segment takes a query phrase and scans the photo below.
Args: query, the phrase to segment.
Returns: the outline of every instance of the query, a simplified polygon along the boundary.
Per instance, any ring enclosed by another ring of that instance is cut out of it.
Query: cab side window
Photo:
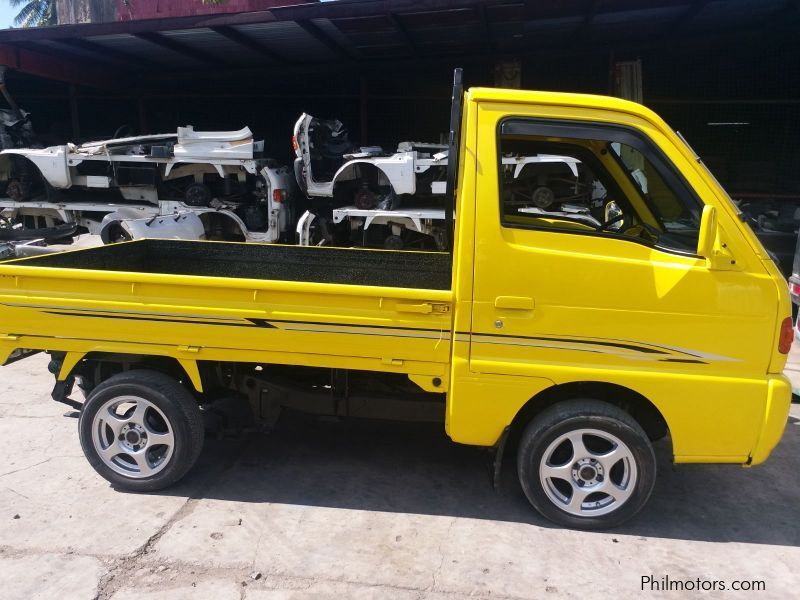
[[[556,230],[562,232],[606,236],[652,245],[665,250],[691,254],[696,251],[702,205],[657,152],[649,152],[646,143],[627,131],[618,134],[601,127],[540,125],[523,120],[519,127],[501,125],[499,151],[501,222],[504,227]],[[559,135],[548,135],[548,129]]]

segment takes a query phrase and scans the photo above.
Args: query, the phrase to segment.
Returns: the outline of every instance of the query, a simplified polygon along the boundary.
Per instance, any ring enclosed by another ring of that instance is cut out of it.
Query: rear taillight
[[[299,148],[299,147],[296,136],[292,136],[292,146],[294,151],[297,152]]]
[[[788,354],[791,348],[794,336],[792,320],[791,316],[782,320],[778,349],[781,354]]]
[[[273,189],[273,202],[280,203],[284,203],[286,199],[287,195],[286,190],[282,189]]]
[[[789,286],[790,292],[793,296],[800,296],[800,284],[791,282]]]

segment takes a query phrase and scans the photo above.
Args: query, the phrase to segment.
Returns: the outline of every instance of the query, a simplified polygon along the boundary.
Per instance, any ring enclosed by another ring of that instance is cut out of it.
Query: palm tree
[[[14,19],[14,24],[23,27],[33,27],[49,25],[54,25],[57,23],[56,10],[56,0],[8,0],[13,8],[21,7]]]

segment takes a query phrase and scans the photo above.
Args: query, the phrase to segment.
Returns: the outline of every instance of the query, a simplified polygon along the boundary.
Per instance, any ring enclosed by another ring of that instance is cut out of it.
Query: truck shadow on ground
[[[277,503],[361,510],[438,515],[525,523],[543,527],[554,527],[531,509],[517,482],[514,450],[507,453],[499,491],[492,490],[486,451],[449,442],[440,425],[348,420],[339,422],[292,415],[269,434],[248,436],[244,441],[208,440],[201,459],[182,484],[163,493],[238,502]],[[749,469],[728,465],[685,465],[675,468],[669,462],[670,446],[662,441],[657,447],[660,471],[654,493],[645,509],[629,524],[613,531],[618,534],[716,542],[737,542],[800,546],[800,476],[800,419],[791,417],[782,441],[767,464]]]

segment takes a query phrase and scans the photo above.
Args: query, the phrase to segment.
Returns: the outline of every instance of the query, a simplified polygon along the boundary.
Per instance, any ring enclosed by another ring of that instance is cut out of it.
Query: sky
[[[0,0],[0,29],[5,28],[11,27],[13,23],[13,18],[17,13],[19,9],[12,8],[8,0]]]

